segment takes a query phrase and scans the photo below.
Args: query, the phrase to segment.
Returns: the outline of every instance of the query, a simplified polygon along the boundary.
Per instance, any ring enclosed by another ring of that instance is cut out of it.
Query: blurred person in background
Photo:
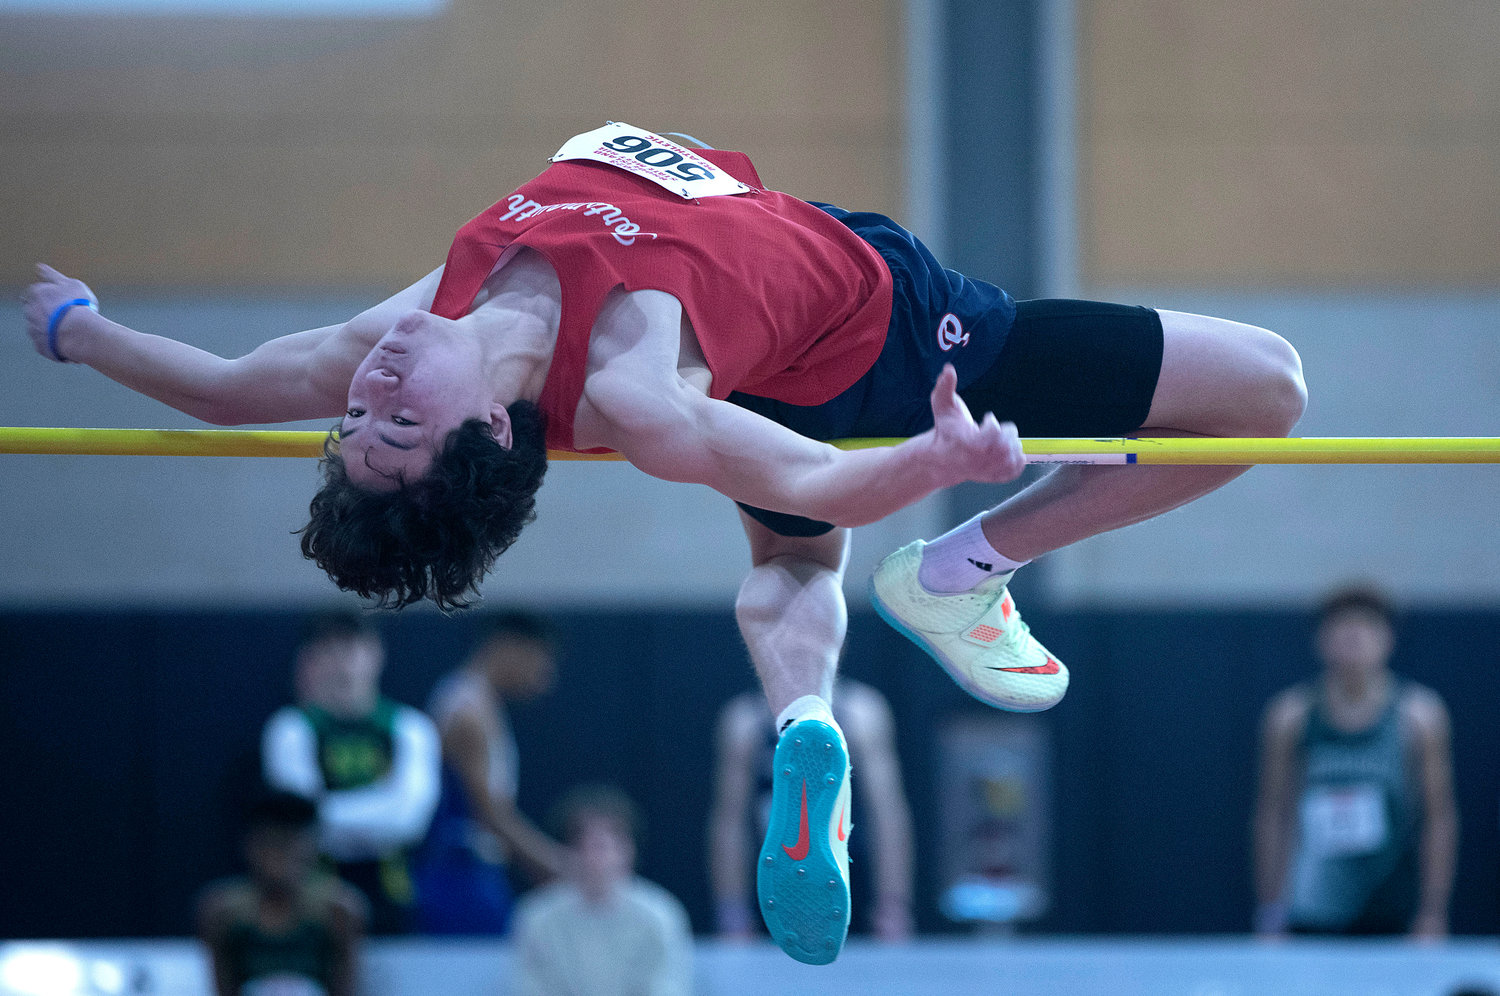
[[[692,941],[687,913],[672,894],[635,874],[634,867],[641,826],[637,808],[625,793],[610,786],[580,786],[570,791],[557,806],[559,830],[573,852],[569,877],[526,894],[517,905],[515,928],[515,993],[519,996],[688,996],[692,991]]]
[[[848,741],[851,768],[859,771],[849,824],[866,823],[871,833],[851,838],[851,862],[871,861],[874,897],[867,928],[882,942],[909,940],[913,929],[911,907],[913,883],[911,814],[904,791],[894,735],[894,721],[888,701],[877,689],[856,680],[839,678],[833,689],[832,710]],[[709,828],[710,868],[718,935],[727,939],[746,940],[757,934],[759,922],[751,887],[759,841],[766,835],[770,817],[773,757],[779,739],[774,720],[763,694],[748,691],[729,700],[721,710],[717,726],[717,759],[714,801]]]
[[[438,799],[440,779],[439,738],[432,723],[421,711],[382,696],[378,687],[385,654],[380,636],[364,616],[352,612],[321,614],[307,622],[296,653],[296,703],[272,714],[262,735],[262,768],[267,785],[313,800],[319,812],[319,849],[343,879],[361,890],[371,904],[371,932],[382,935],[409,932],[415,907],[409,855],[426,833]]]
[[[198,934],[209,956],[216,996],[254,996],[263,992],[284,996],[353,996],[358,958],[368,907],[358,891],[318,868],[317,808],[307,800],[291,793],[267,793],[250,810],[243,846],[249,877],[211,884],[201,894],[197,916]]]
[[[1436,692],[1399,677],[1388,666],[1394,645],[1394,609],[1383,593],[1371,588],[1351,587],[1333,593],[1321,606],[1315,644],[1322,671],[1315,679],[1289,688],[1270,700],[1263,717],[1259,788],[1254,825],[1257,900],[1256,931],[1261,934],[1412,935],[1426,940],[1445,937],[1457,852],[1458,821],[1452,781],[1449,714]]]
[[[518,611],[493,614],[482,621],[475,644],[465,663],[437,683],[427,707],[440,735],[443,761],[441,796],[428,837],[417,859],[418,931],[435,934],[504,934],[513,902],[507,867],[514,859],[532,879],[544,880],[560,874],[564,863],[563,848],[535,826],[516,806],[520,759],[505,705],[538,697],[552,688],[556,667],[556,637],[543,618]]]

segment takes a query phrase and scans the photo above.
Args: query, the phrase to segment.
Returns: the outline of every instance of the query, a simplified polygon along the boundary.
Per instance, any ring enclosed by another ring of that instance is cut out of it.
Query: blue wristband
[[[47,347],[52,358],[58,362],[70,362],[57,351],[57,332],[61,321],[69,309],[75,306],[85,306],[92,310],[97,312],[97,305],[90,298],[76,298],[59,305],[52,313],[49,319],[47,331]]]

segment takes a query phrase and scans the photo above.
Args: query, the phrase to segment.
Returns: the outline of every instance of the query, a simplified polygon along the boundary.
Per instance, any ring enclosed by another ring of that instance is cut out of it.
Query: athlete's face
[[[1354,680],[1369,679],[1386,667],[1393,648],[1394,636],[1390,625],[1382,614],[1364,609],[1349,609],[1330,616],[1320,627],[1318,634],[1318,647],[1325,664],[1336,677]]]
[[[580,818],[574,831],[573,845],[576,853],[576,865],[579,888],[589,897],[597,902],[605,900],[617,885],[624,881],[632,874],[635,858],[635,847],[628,830],[620,825],[614,818],[600,814],[585,814]]]
[[[508,698],[525,699],[541,695],[550,689],[553,683],[556,664],[552,647],[543,641],[500,634],[488,641],[476,655],[496,688]]]
[[[314,830],[265,826],[252,829],[245,843],[245,854],[252,876],[262,887],[280,891],[291,891],[311,876],[317,857],[317,839]]]
[[[336,716],[358,718],[368,715],[374,710],[379,696],[379,682],[383,664],[383,649],[379,639],[371,636],[329,638],[303,648],[298,655],[299,693],[304,699],[325,709]]]
[[[484,377],[478,343],[460,323],[415,310],[401,317],[371,350],[356,370],[349,388],[346,414],[341,424],[339,447],[350,479],[359,486],[375,490],[393,490],[401,480],[414,481],[424,475],[449,432],[475,417],[490,423],[500,445],[510,445],[509,422],[502,405],[497,404]]]

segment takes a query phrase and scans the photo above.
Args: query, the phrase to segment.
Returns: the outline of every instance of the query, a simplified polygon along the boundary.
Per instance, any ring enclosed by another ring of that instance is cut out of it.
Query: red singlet
[[[482,284],[508,246],[526,246],[542,254],[556,271],[562,288],[561,325],[539,405],[548,419],[548,445],[573,450],[573,420],[582,391],[589,336],[605,296],[614,288],[667,291],[680,301],[697,334],[712,375],[711,397],[722,400],[735,390],[798,405],[820,405],[847,389],[874,364],[884,342],[891,313],[892,280],[888,266],[875,250],[832,216],[789,195],[765,189],[748,158],[739,152],[699,150],[703,156],[756,190],[749,193],[687,201],[648,181],[600,163],[560,161],[471,221],[456,234],[431,311],[454,320],[468,313]]]

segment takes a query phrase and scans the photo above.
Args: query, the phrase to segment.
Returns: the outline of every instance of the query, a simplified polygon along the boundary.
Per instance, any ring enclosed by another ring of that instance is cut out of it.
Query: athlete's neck
[[[601,910],[615,907],[624,894],[626,880],[595,881],[584,875],[577,883],[580,893],[588,905]]]
[[[1338,728],[1361,729],[1372,723],[1384,709],[1394,686],[1394,677],[1390,669],[1382,669],[1375,672],[1345,675],[1325,674],[1323,682],[1323,695],[1330,719]]]
[[[281,932],[290,924],[293,918],[300,890],[298,888],[275,884],[260,883],[256,914],[257,922],[261,928],[273,933]]]

